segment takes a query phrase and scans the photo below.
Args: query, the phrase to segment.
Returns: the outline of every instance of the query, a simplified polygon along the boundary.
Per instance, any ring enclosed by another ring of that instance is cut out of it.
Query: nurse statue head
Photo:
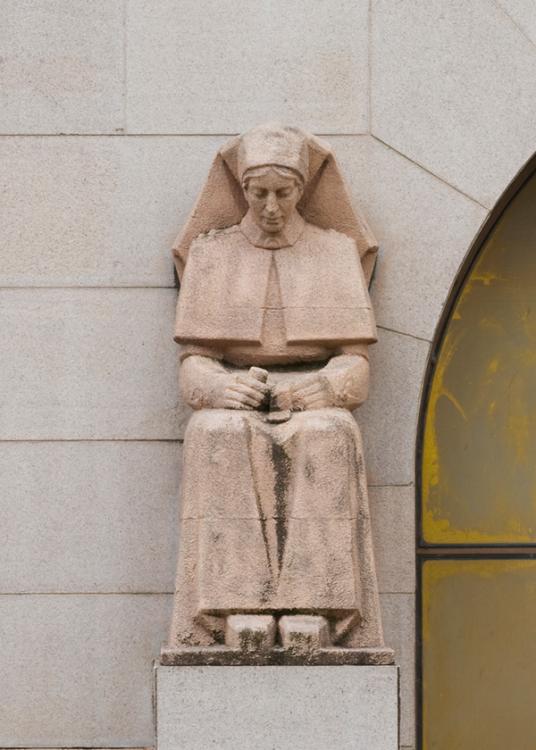
[[[298,128],[274,124],[266,124],[254,128],[240,136],[233,138],[219,150],[212,164],[209,174],[187,223],[176,239],[173,249],[178,277],[182,276],[191,243],[201,234],[239,224],[245,216],[264,235],[278,235],[291,224],[297,213],[306,221],[323,229],[333,229],[343,233],[355,240],[367,284],[371,278],[377,251],[376,241],[366,222],[352,202],[340,169],[328,144]]]

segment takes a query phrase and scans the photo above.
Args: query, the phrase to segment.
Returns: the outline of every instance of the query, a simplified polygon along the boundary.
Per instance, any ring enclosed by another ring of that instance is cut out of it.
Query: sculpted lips
[[[285,222],[283,217],[272,218],[274,217],[262,217],[262,221],[264,225],[266,231],[279,231],[284,227]]]

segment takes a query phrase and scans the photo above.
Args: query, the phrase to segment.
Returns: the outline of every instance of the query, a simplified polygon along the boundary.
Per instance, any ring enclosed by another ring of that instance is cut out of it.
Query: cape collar
[[[282,232],[275,235],[264,232],[254,221],[249,210],[240,223],[240,230],[250,243],[257,247],[268,249],[278,249],[294,245],[301,235],[305,227],[305,221],[297,211],[295,211],[285,226]]]

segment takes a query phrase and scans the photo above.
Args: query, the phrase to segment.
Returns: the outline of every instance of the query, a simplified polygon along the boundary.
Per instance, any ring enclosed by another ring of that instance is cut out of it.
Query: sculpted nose
[[[275,195],[272,193],[268,195],[268,196],[266,204],[266,208],[267,212],[271,214],[275,213],[278,209],[278,204]]]

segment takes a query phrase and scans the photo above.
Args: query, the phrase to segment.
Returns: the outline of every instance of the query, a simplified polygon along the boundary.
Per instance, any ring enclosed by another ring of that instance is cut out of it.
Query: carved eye
[[[254,197],[258,198],[259,199],[266,197],[267,193],[268,192],[264,189],[254,189],[253,192]]]
[[[278,198],[286,198],[290,196],[293,189],[289,188],[285,188],[277,191],[276,193]]]

